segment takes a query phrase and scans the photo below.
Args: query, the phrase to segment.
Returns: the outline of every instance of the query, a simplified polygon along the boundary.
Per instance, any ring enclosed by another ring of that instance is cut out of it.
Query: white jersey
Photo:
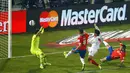
[[[100,46],[101,40],[99,36],[95,37],[93,37],[90,43],[92,48],[96,50],[98,50]]]
[[[89,55],[94,56],[95,54],[98,50],[100,48],[101,40],[100,36],[96,36],[98,37],[93,37],[89,43],[91,44],[91,47],[88,47]]]

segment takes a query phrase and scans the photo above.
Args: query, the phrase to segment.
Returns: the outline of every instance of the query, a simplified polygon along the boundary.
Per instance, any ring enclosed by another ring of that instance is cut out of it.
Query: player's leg
[[[41,62],[44,66],[46,65],[50,65],[52,64],[47,62],[47,58],[46,53],[45,55],[43,51],[40,55],[41,57],[40,58]]]
[[[108,56],[101,59],[99,60],[102,62],[113,60],[111,59],[111,55],[113,51],[113,50],[112,46],[109,46],[108,51],[109,51],[109,55]]]
[[[66,52],[63,53],[65,57],[66,58],[73,53],[78,53],[78,50],[74,52],[71,51],[76,49],[76,47],[73,47],[72,50],[71,49],[68,53]]]
[[[30,50],[30,51],[32,55],[36,55],[34,50]]]
[[[40,49],[37,49],[36,54],[37,58],[38,57],[40,61],[40,68],[42,69],[46,67],[43,65],[44,61],[43,58],[44,60],[45,54],[44,55]]]
[[[102,62],[109,61],[113,60],[112,59],[110,55],[101,59],[99,60]]]
[[[30,51],[31,53],[32,54],[39,58],[40,60],[40,68],[43,69],[44,68],[43,61],[42,62],[43,55],[39,55],[41,54],[37,51],[39,50],[32,50]]]
[[[85,63],[84,59],[86,54],[86,50],[79,50],[80,58],[80,60],[82,64],[82,72],[85,68]]]
[[[93,51],[95,50],[90,50],[88,56],[89,54],[88,59],[88,61],[92,64],[99,67],[101,69],[100,63],[99,65],[93,58],[94,55],[96,54],[97,50]]]
[[[46,67],[46,65],[50,65],[52,64],[47,61],[47,57],[46,54],[43,58],[43,62],[44,61],[43,63]]]
[[[94,65],[97,66],[101,69],[100,63],[99,65],[95,60],[94,60],[92,56],[89,56],[88,59],[89,62]]]
[[[106,41],[103,41],[103,43],[106,47],[107,48],[111,47],[110,46]]]
[[[44,61],[43,58],[44,60],[44,55],[40,54],[39,56],[40,62],[40,67],[41,69],[45,68],[44,63],[43,65]]]
[[[50,63],[47,63],[46,55],[40,50],[42,49],[37,49],[36,56],[37,54],[37,56],[40,60],[40,67],[41,69],[45,68],[45,66],[46,64],[51,65]]]

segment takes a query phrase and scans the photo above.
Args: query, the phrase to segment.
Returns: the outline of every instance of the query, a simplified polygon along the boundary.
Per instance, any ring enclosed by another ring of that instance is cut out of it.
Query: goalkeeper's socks
[[[47,62],[43,64],[46,65],[50,66],[52,64]]]
[[[90,63],[91,63],[97,66],[99,66],[99,64],[98,64],[93,60],[91,58]]]
[[[44,56],[40,55],[40,64],[43,64],[43,57]]]
[[[40,68],[43,69],[44,69],[44,68],[43,64],[40,64]]]

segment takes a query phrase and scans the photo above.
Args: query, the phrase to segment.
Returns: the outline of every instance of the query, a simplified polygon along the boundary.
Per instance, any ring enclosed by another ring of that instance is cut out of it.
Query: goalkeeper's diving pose
[[[43,69],[44,69],[46,65],[50,65],[52,64],[48,63],[47,62],[46,56],[39,47],[40,37],[41,33],[42,35],[44,31],[44,28],[41,27],[39,31],[38,29],[32,37],[31,46],[30,50],[31,54],[35,55],[36,56],[40,59],[40,68]]]

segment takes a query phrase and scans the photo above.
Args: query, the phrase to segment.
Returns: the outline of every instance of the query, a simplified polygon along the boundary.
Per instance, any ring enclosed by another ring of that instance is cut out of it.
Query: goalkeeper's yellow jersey
[[[30,50],[34,51],[38,49],[39,49],[40,36],[33,35],[32,38],[31,45],[31,49]]]

